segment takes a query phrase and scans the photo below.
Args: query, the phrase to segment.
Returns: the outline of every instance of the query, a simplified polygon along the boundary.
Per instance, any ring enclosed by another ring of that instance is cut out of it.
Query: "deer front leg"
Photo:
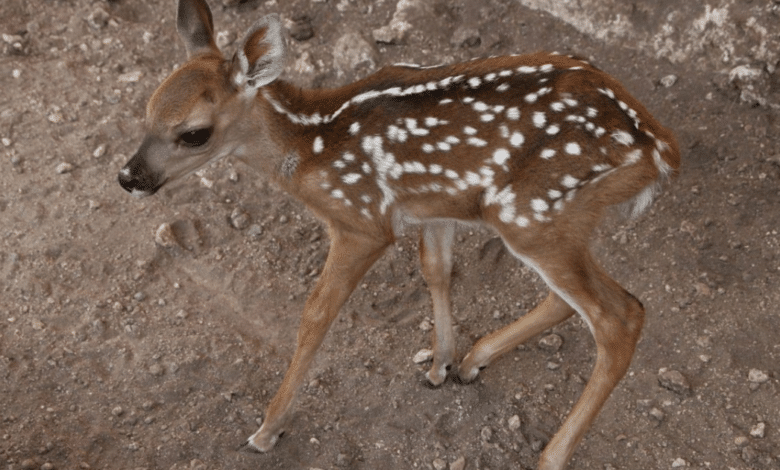
[[[435,387],[443,383],[454,359],[455,347],[452,327],[450,293],[450,288],[452,265],[452,247],[454,235],[454,222],[440,222],[425,225],[422,231],[420,245],[420,256],[423,275],[429,288],[432,299],[434,319],[433,346],[433,365],[426,375],[427,380]]]
[[[258,431],[249,438],[247,443],[250,448],[263,452],[270,450],[276,443],[291,409],[292,402],[317,351],[323,340],[326,333],[341,307],[365,273],[381,255],[388,243],[384,240],[378,240],[367,236],[330,230],[331,245],[325,266],[314,290],[305,304],[297,339],[297,347],[292,360],[279,389],[268,407],[263,424]]]

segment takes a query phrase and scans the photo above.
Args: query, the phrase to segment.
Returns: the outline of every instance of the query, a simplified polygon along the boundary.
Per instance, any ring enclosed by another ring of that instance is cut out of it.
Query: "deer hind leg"
[[[580,398],[556,434],[546,447],[540,459],[539,470],[562,470],[612,391],[628,369],[644,320],[644,310],[640,302],[608,276],[593,260],[586,246],[573,242],[567,246],[559,243],[555,250],[545,250],[543,254],[522,253],[519,249],[512,249],[513,253],[538,272],[558,298],[563,300],[581,316],[589,326],[596,342],[597,352],[596,362],[590,378]],[[558,318],[563,318],[566,309],[560,307],[558,311]]]
[[[569,318],[575,311],[552,290],[545,300],[538,305],[530,312],[511,324],[481,338],[464,358],[459,369],[459,379],[463,382],[471,382],[478,376],[479,372],[500,356],[510,351],[530,338],[555,325]]]
[[[455,346],[452,325],[451,312],[450,289],[452,265],[452,246],[454,238],[454,222],[448,222],[444,221],[425,225],[422,230],[420,244],[420,256],[423,275],[431,293],[434,318],[433,345],[433,363],[431,369],[426,373],[426,377],[430,384],[437,386],[443,383],[453,362],[455,353]]]
[[[279,389],[267,409],[264,422],[258,431],[249,438],[247,443],[250,448],[263,452],[270,450],[278,440],[290,411],[293,399],[326,333],[341,307],[365,273],[382,254],[388,243],[366,236],[330,230],[331,245],[323,271],[314,290],[306,302],[297,336],[297,348]]]

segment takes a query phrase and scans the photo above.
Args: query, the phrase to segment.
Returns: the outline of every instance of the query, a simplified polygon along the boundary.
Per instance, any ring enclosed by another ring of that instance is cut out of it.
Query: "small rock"
[[[667,370],[666,368],[662,368],[659,372],[658,378],[659,383],[662,387],[681,395],[686,395],[690,394],[691,390],[690,384],[683,374],[678,371],[672,370]]]
[[[521,421],[518,415],[513,415],[508,421],[508,427],[511,431],[515,432],[519,429],[521,425]]]
[[[422,349],[416,353],[413,358],[413,363],[420,364],[429,361],[433,358],[433,351],[430,349]]]
[[[45,324],[40,320],[36,318],[31,320],[31,325],[34,330],[42,330],[45,328]]]
[[[653,407],[649,412],[649,415],[654,419],[659,422],[663,421],[665,417],[665,413],[661,410],[657,408]]]
[[[92,29],[96,30],[100,30],[104,28],[108,23],[110,16],[106,10],[101,7],[98,7],[90,13],[87,18],[87,22]]]
[[[123,408],[120,406],[116,406],[111,410],[111,414],[114,416],[118,417],[122,415],[124,412]]]
[[[749,382],[757,384],[761,384],[766,383],[769,379],[768,374],[760,370],[756,369],[752,369],[749,371],[748,378]]]
[[[133,296],[136,301],[140,302],[146,299],[146,297],[147,297],[145,293],[139,291],[134,294],[134,296]]]
[[[677,83],[678,79],[677,75],[671,74],[660,79],[660,84],[666,88],[669,88],[673,86]]]
[[[36,462],[32,459],[24,459],[21,464],[21,468],[24,470],[31,470],[36,468],[37,467]]]
[[[464,470],[465,468],[466,463],[465,458],[462,456],[456,460],[450,463],[450,470]]]
[[[297,41],[305,41],[312,38],[314,35],[311,18],[307,15],[303,14],[293,17],[292,24],[289,29],[290,36]]]
[[[261,237],[263,234],[263,229],[260,225],[256,224],[251,224],[247,233],[250,237],[257,238]]]
[[[734,441],[735,445],[739,447],[743,447],[749,443],[749,439],[747,437],[743,436],[737,436]]]
[[[235,42],[237,38],[237,34],[232,31],[219,31],[216,36],[216,41],[217,45],[221,50],[229,46]]]
[[[419,325],[419,329],[425,332],[426,332],[430,331],[433,327],[431,323],[428,319],[424,319]]]
[[[5,147],[9,147],[13,144],[12,143],[11,139],[5,137],[1,139],[2,143]]]
[[[556,334],[549,334],[540,339],[538,344],[539,348],[552,353],[558,352],[562,346],[563,341],[562,337]]]
[[[105,144],[101,144],[97,146],[93,152],[93,157],[95,158],[99,158],[105,155],[106,153],[107,148]]]
[[[688,462],[681,458],[676,458],[672,463],[672,468],[677,468],[686,467],[688,466]]]
[[[54,470],[55,468],[55,467],[52,463],[48,462],[46,462],[39,468],[42,470]]]
[[[233,227],[239,230],[243,230],[249,226],[250,220],[249,214],[240,208],[235,208],[232,213],[230,217],[230,222]]]
[[[447,466],[447,464],[443,459],[439,458],[436,458],[432,463],[434,469],[437,470],[445,470]]]
[[[493,433],[491,428],[487,426],[486,426],[481,429],[480,434],[481,440],[484,442],[489,442],[492,437]]]
[[[167,223],[164,223],[160,225],[155,233],[155,243],[165,248],[179,247],[180,245],[176,237],[171,224]]]
[[[460,48],[473,48],[481,45],[481,37],[479,32],[477,29],[461,26],[454,32],[450,42],[453,47]]]
[[[123,83],[134,83],[139,82],[143,75],[142,71],[132,71],[134,72],[129,72],[121,74],[118,78],[118,82]]]
[[[751,436],[757,438],[764,438],[765,436],[765,427],[766,427],[765,423],[761,422],[759,422],[759,423],[752,427],[750,433]]]
[[[75,168],[72,164],[65,162],[58,164],[55,170],[57,174],[64,174],[72,172]]]

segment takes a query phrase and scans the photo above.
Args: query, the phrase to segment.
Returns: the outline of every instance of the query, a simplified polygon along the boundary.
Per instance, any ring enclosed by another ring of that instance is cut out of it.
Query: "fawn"
[[[121,186],[137,197],[151,195],[167,182],[184,176],[208,163],[231,154],[266,175],[303,202],[328,225],[331,247],[322,273],[304,308],[293,359],[258,431],[247,440],[250,448],[268,452],[278,440],[295,395],[331,323],[357,283],[393,240],[403,224],[417,224],[421,226],[420,255],[423,275],[431,293],[435,323],[433,364],[425,377],[435,387],[444,382],[456,358],[450,310],[450,283],[454,229],[458,222],[481,222],[496,231],[512,254],[536,271],[551,289],[547,298],[527,315],[478,341],[460,363],[456,377],[466,383],[474,380],[481,369],[522,342],[578,313],[590,328],[598,348],[594,370],[578,402],[541,455],[539,469],[564,469],[578,443],[629,366],[643,324],[644,306],[603,271],[590,254],[588,241],[606,206],[624,203],[636,215],[651,203],[659,181],[677,171],[681,160],[673,132],[661,126],[615,79],[582,60],[554,53],[488,58],[445,67],[391,66],[355,83],[333,90],[304,90],[278,79],[285,65],[286,48],[279,16],[269,14],[250,27],[232,60],[226,60],[215,44],[211,11],[204,0],[178,0],[177,28],[188,53],[188,61],[169,76],[152,95],[146,110],[146,135],[138,151],[118,174]]]

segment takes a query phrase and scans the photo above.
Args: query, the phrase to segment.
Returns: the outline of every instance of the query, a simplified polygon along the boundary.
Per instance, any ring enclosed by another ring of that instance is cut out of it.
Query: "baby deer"
[[[663,127],[613,78],[580,59],[549,53],[481,59],[455,65],[431,67],[390,66],[365,79],[333,90],[304,90],[280,80],[287,56],[280,20],[275,14],[264,17],[249,30],[234,57],[227,61],[215,44],[211,12],[204,0],[179,0],[177,23],[189,60],[162,83],[150,99],[146,112],[146,135],[138,151],[119,173],[120,185],[135,196],[144,196],[212,161],[231,155],[270,177],[305,204],[328,225],[331,247],[321,275],[304,308],[293,359],[258,431],[247,442],[251,448],[265,452],[276,444],[294,397],[331,323],[361,278],[392,242],[403,224],[421,225],[420,254],[423,274],[431,292],[435,322],[433,364],[426,376],[432,385],[442,385],[456,359],[450,307],[451,250],[457,222],[480,222],[493,228],[514,255],[537,272],[551,289],[547,298],[527,315],[478,341],[460,363],[456,376],[463,382],[473,381],[484,367],[519,344],[577,313],[590,328],[598,350],[593,372],[578,402],[541,456],[539,469],[563,469],[582,437],[629,366],[643,324],[644,306],[603,271],[589,252],[589,238],[607,206],[626,202],[635,215],[650,205],[660,179],[677,171],[681,159],[673,132]]]

